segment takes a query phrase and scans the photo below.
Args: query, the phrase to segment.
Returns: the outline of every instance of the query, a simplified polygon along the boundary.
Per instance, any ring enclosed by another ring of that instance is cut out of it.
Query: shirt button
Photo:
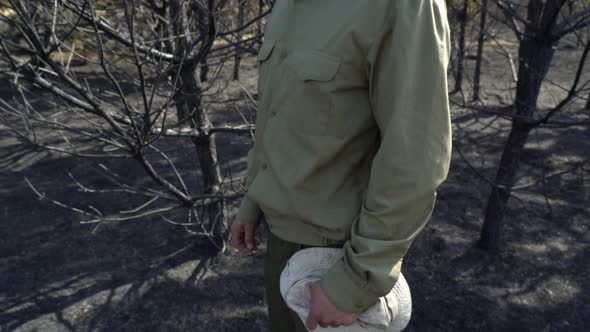
[[[262,169],[265,170],[267,169],[267,164],[265,163],[264,162],[261,166]]]
[[[276,111],[272,111],[271,113],[271,117],[272,117],[276,116],[277,112]]]

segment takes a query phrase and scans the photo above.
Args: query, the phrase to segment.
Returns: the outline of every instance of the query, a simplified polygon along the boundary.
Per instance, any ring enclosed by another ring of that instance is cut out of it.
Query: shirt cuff
[[[367,287],[367,282],[358,277],[345,262],[342,258],[323,276],[320,282],[320,286],[330,301],[340,310],[349,313],[361,313],[376,303],[379,299],[379,295],[375,294]]]
[[[236,219],[240,219],[242,221],[246,223],[258,225],[262,212],[258,204],[253,201],[245,195],[242,200],[240,206],[236,215]]]

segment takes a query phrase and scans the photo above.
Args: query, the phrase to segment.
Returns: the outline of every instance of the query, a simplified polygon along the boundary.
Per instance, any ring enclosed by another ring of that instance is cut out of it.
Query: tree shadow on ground
[[[86,327],[84,330],[101,331],[233,331],[264,331],[266,327],[266,314],[259,302],[262,282],[256,272],[243,275],[210,275],[204,278],[197,284],[184,280],[166,278],[156,283],[140,296],[130,301],[122,301],[115,305],[105,305],[82,316],[74,325]],[[254,282],[259,282],[259,287],[251,286]]]
[[[91,166],[91,162],[72,157],[41,160],[21,171],[0,170],[2,212],[0,226],[1,239],[0,244],[0,327],[10,331],[21,328],[27,331],[39,324],[39,331],[54,330],[53,324],[62,328],[77,326],[70,319],[79,315],[80,308],[89,303],[106,305],[113,302],[114,295],[119,303],[137,297],[145,286],[167,273],[202,274],[215,252],[206,242],[186,235],[181,229],[158,220],[145,220],[100,226],[80,224],[78,215],[37,199],[24,180],[29,179],[40,191],[74,206],[87,206],[90,198],[77,192],[65,171],[83,172]],[[132,199],[113,195],[101,195],[91,200],[100,199],[99,205],[103,207],[122,208],[135,204]],[[99,185],[104,181],[89,174],[89,182]]]

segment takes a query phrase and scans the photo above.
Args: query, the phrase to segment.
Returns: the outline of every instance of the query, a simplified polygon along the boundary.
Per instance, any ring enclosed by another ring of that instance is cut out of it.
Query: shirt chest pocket
[[[282,77],[283,93],[279,94],[283,99],[279,112],[284,112],[283,116],[289,125],[289,129],[302,133],[314,135],[325,135],[330,123],[330,119],[334,114],[333,94],[337,77],[341,62],[340,58],[314,50],[294,50],[286,53],[282,66],[284,71]]]

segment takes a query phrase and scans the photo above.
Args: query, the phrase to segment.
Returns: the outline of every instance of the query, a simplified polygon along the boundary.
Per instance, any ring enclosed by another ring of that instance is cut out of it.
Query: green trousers
[[[298,315],[289,309],[285,303],[280,292],[280,275],[290,257],[299,250],[310,247],[304,245],[286,241],[278,237],[269,231],[268,233],[267,250],[265,260],[265,279],[266,297],[268,312],[271,328],[271,332],[308,332]],[[342,247],[342,244],[335,244],[328,247]]]

